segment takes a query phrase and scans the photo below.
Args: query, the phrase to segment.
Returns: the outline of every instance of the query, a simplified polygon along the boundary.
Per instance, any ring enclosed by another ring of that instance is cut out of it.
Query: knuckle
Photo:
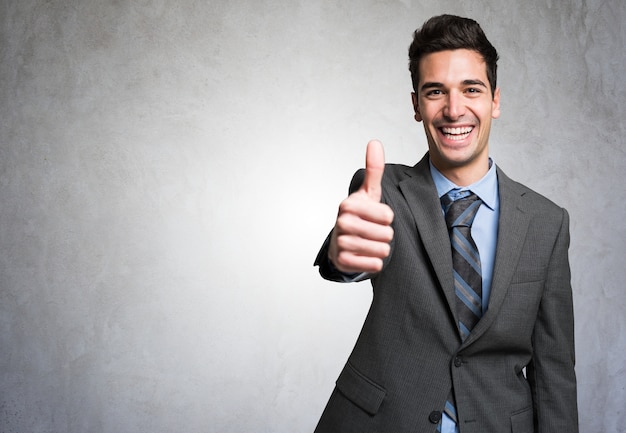
[[[336,225],[340,233],[348,233],[354,230],[353,228],[354,226],[354,218],[349,214],[343,214],[337,218]]]
[[[340,267],[346,268],[351,265],[351,262],[352,254],[344,251],[343,252],[339,252],[336,258],[336,264]]]
[[[371,268],[372,268],[371,272],[377,272],[381,271],[383,267],[383,263],[382,259],[376,259],[372,261]]]
[[[339,214],[345,213],[350,207],[350,205],[349,198],[342,200],[341,203],[339,205]]]
[[[388,206],[387,207],[385,214],[385,218],[388,224],[391,224],[394,218],[394,213],[392,209]]]
[[[390,226],[387,227],[386,240],[389,242],[394,239],[393,238],[395,233],[393,228]]]
[[[339,255],[344,254],[342,253],[349,248],[350,243],[347,236],[338,236],[336,242],[339,249]]]

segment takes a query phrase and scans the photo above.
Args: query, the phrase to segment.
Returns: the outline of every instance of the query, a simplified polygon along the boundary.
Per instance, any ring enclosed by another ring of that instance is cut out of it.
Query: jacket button
[[[455,367],[461,367],[463,363],[462,357],[458,356],[456,358],[455,356],[454,363]]]
[[[442,417],[442,413],[439,411],[432,411],[429,415],[429,421],[434,424],[438,424]]]

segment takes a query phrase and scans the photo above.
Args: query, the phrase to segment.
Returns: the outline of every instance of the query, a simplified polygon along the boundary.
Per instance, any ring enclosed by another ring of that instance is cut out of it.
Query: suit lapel
[[[495,320],[505,298],[518,262],[531,218],[530,213],[523,210],[523,192],[516,188],[516,184],[512,181],[498,168],[497,171],[500,202],[500,211],[495,261],[488,310],[475,327],[463,345],[470,344],[484,333]]]
[[[448,233],[435,186],[430,173],[427,153],[422,160],[414,167],[407,169],[407,178],[399,182],[399,187],[406,199],[413,215],[422,241],[440,283],[451,313],[457,324],[456,298],[452,273],[452,263]],[[500,209],[498,236],[494,269],[488,310],[476,325],[463,345],[470,344],[481,336],[491,325],[497,316],[505,298],[518,262],[529,225],[531,214],[524,210],[523,201],[524,191],[517,188],[516,184],[497,167]]]
[[[415,166],[406,170],[409,177],[399,182],[399,186],[415,219],[416,226],[422,241],[442,288],[451,312],[455,319],[455,324],[458,320],[455,305],[455,298],[449,238],[436,188],[430,174],[428,154]]]

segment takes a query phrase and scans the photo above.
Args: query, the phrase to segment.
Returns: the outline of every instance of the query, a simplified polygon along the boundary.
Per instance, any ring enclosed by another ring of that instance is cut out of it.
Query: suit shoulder
[[[386,163],[383,178],[383,183],[387,183],[396,184],[403,179],[407,177],[406,173],[411,167],[402,164],[390,163]],[[361,168],[354,175],[350,184],[350,192],[356,191],[362,184],[364,180],[365,174],[365,169]]]
[[[402,164],[389,163],[385,165],[384,179],[385,178],[395,184],[407,177],[407,173],[412,167]]]
[[[564,208],[560,206],[544,195],[521,183],[508,178],[501,170],[498,170],[499,185],[500,189],[507,189],[513,192],[514,195],[520,196],[527,209],[535,213],[545,213],[561,217],[564,212],[566,212]]]

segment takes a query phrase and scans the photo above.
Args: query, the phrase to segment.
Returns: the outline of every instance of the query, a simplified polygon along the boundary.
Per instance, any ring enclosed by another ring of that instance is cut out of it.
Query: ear
[[[500,107],[500,89],[499,87],[495,89],[494,94],[492,105],[492,119],[496,119],[501,116],[499,115],[501,114]]]
[[[412,102],[414,110],[414,117],[417,122],[421,122],[423,119],[420,112],[418,98],[414,91],[411,94],[412,98]]]

